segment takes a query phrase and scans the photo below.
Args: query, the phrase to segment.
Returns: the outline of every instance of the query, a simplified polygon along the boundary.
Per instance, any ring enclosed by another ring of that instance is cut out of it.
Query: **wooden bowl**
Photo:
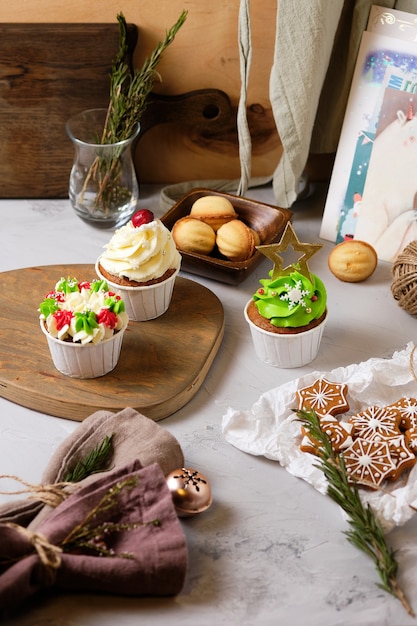
[[[288,222],[292,219],[293,213],[288,209],[281,208],[245,198],[209,189],[198,188],[193,190],[181,198],[161,219],[161,220],[170,231],[178,219],[189,215],[193,204],[200,197],[209,195],[225,197],[232,203],[239,219],[258,232],[262,244],[269,244],[278,240]],[[244,261],[231,261],[221,255],[216,247],[210,256],[179,250],[182,256],[182,262],[181,269],[187,272],[229,284],[236,285],[243,281],[264,258],[264,255],[257,251],[248,259]]]

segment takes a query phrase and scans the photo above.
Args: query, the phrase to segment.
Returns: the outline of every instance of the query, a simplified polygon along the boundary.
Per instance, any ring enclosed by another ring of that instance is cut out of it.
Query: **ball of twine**
[[[391,290],[394,298],[403,309],[413,316],[417,316],[417,241],[413,241],[406,246],[402,252],[398,255],[393,264],[393,281],[391,286]]]

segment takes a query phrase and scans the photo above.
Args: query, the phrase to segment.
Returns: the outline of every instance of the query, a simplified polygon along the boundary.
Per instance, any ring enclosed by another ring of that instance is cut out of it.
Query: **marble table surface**
[[[323,249],[313,257],[309,267],[324,280],[328,290],[329,317],[318,358],[310,365],[292,370],[280,370],[261,363],[254,354],[249,331],[243,317],[243,307],[271,265],[267,259],[237,287],[182,274],[205,285],[219,297],[225,310],[225,333],[222,345],[199,392],[179,411],[159,423],[177,437],[183,449],[187,466],[199,468],[211,481],[214,499],[212,507],[201,516],[181,521],[187,539],[189,554],[189,567],[184,589],[176,598],[138,599],[95,594],[58,594],[35,600],[16,616],[4,622],[5,626],[161,626],[213,626],[288,626],[331,626],[403,626],[417,624],[417,620],[407,615],[397,600],[380,589],[373,563],[345,539],[346,522],[337,506],[303,481],[292,476],[275,461],[244,453],[227,442],[222,432],[222,419],[228,408],[249,409],[264,392],[314,370],[326,371],[376,357],[388,357],[417,338],[417,321],[398,306],[391,293],[391,264],[380,262],[373,276],[364,283],[350,284],[338,281],[328,270],[327,257],[334,244],[318,239],[326,189],[318,184],[307,199],[295,203],[293,223],[300,241],[324,243]],[[76,217],[68,200],[1,200],[0,271],[49,264],[93,263],[112,233],[90,227]],[[57,445],[78,426],[77,422],[42,414],[0,398],[0,473],[16,475],[35,484]],[[417,523],[414,518],[389,533],[389,543],[396,550],[400,567],[399,582],[417,612]],[[158,187],[144,187],[141,191],[140,208],[150,208],[160,217]],[[248,190],[247,197],[275,204],[270,186]],[[1,495],[2,503],[11,496]]]

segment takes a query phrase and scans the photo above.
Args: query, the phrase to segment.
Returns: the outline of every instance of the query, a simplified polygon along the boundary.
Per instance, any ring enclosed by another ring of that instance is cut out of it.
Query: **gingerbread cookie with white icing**
[[[345,412],[349,410],[349,404],[346,398],[347,388],[347,384],[341,383],[332,383],[324,378],[320,378],[311,385],[302,388],[296,391],[296,395],[298,400],[298,410],[314,410],[318,417],[322,418],[328,415],[334,416]]]
[[[398,411],[388,406],[380,407],[373,405],[361,412],[349,417],[349,421],[354,427],[356,436],[364,439],[373,440],[380,440],[386,437],[398,436],[400,433],[399,425],[400,419]]]
[[[388,477],[395,482],[405,470],[409,469],[415,465],[417,458],[409,446],[405,435],[402,434],[398,436],[386,439],[390,451],[391,457],[395,465],[395,471]]]
[[[371,440],[358,437],[350,447],[343,452],[343,457],[346,470],[349,478],[356,483],[369,487],[379,487],[383,481],[393,475],[397,469],[390,453],[389,444],[385,441]]]
[[[417,426],[411,428],[406,431],[405,432],[405,437],[408,445],[411,451],[416,455],[417,455]]]
[[[399,425],[400,430],[405,431],[409,429],[417,427],[417,399],[412,397],[403,397],[395,403],[388,406],[388,408],[395,410],[399,413],[400,418]]]
[[[352,444],[353,442],[352,434],[353,430],[353,426],[347,422],[342,422],[331,416],[326,416],[320,420],[321,426],[328,437],[334,451],[339,452]],[[301,451],[314,454],[318,454],[320,450],[320,443],[314,439],[305,427],[302,427],[302,433],[303,437],[300,446]]]

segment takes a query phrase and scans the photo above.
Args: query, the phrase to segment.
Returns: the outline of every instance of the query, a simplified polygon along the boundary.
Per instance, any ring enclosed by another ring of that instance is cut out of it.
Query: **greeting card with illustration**
[[[370,11],[366,30],[383,35],[391,36],[410,41],[417,42],[417,15],[409,12],[389,8],[376,5],[372,5]]]
[[[380,259],[392,262],[408,243],[417,238],[417,212],[416,208],[417,178],[417,95],[386,88],[380,114],[379,121],[370,159],[361,202],[357,214],[355,238],[366,241],[374,247]]]
[[[396,95],[402,94],[407,102],[405,107],[402,96],[397,110],[403,112],[407,122],[409,100],[414,97],[417,85],[417,47],[415,43],[365,31],[363,35],[356,65],[339,143],[322,221],[320,237],[337,243],[350,238],[358,238],[357,231],[360,215],[363,225],[365,221],[363,205],[368,172],[378,135],[382,135],[382,131],[389,116],[389,109],[396,106]],[[377,141],[380,146],[377,151],[385,157],[387,163],[396,157],[404,134],[411,131],[411,124],[400,124],[400,119],[405,122],[400,112],[395,124],[390,133],[391,139],[388,149],[388,139]],[[386,171],[382,175],[396,184],[395,178]],[[387,225],[382,213],[373,219],[381,219],[384,230]]]

